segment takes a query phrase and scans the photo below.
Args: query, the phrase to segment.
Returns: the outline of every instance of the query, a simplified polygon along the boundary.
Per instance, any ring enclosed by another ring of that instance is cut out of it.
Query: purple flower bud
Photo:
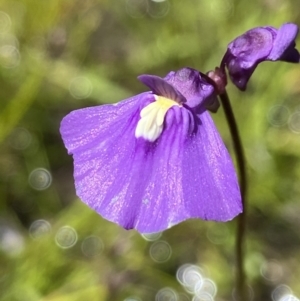
[[[249,79],[259,63],[265,61],[283,61],[295,63],[299,63],[300,57],[298,50],[295,49],[295,40],[298,33],[298,25],[291,23],[284,24],[278,29],[269,26],[263,27],[258,27],[250,30],[238,37],[230,43],[221,64],[221,68],[227,67],[231,79],[236,86],[241,90],[245,90]]]
[[[85,203],[107,219],[114,222],[127,229],[135,228],[142,233],[151,233],[161,231],[189,218],[201,218],[205,220],[229,221],[242,211],[241,196],[233,164],[226,148],[206,108],[216,98],[214,87],[203,78],[198,71],[189,68],[185,68],[175,72],[171,72],[164,78],[148,75],[138,77],[151,91],[137,95],[113,105],[104,105],[77,110],[70,113],[62,120],[60,131],[68,152],[73,155],[76,193]]]

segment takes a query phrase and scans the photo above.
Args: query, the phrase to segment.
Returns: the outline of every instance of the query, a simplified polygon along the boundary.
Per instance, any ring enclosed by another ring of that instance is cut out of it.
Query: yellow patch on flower
[[[138,123],[136,128],[135,135],[136,138],[142,137],[146,140],[153,142],[159,137],[162,132],[164,119],[167,112],[172,106],[181,106],[180,104],[166,97],[160,96],[155,95],[155,101],[151,103],[142,109],[140,113],[141,118]]]

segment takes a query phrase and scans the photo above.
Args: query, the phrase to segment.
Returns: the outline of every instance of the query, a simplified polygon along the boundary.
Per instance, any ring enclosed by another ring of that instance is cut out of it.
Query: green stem
[[[226,89],[225,92],[219,95],[222,104],[233,141],[233,144],[236,157],[239,174],[239,178],[243,208],[243,213],[240,214],[237,219],[236,240],[236,263],[237,267],[236,274],[236,285],[237,301],[246,301],[248,298],[248,294],[246,284],[246,275],[244,267],[244,260],[245,254],[244,247],[245,243],[246,221],[246,216],[247,210],[246,206],[247,178],[246,172],[245,159],[242,144],[235,119],[230,102]]]

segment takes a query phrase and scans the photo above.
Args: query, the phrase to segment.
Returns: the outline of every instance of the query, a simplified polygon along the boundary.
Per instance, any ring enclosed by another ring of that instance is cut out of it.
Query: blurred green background
[[[68,156],[59,134],[60,119],[70,111],[87,106],[116,102],[147,89],[135,78],[140,74],[146,73],[164,76],[171,70],[187,66],[206,72],[219,65],[228,43],[238,35],[253,27],[265,25],[279,26],[288,21],[300,24],[299,0],[254,0],[191,0],[179,1],[121,0],[117,1],[99,0],[0,0],[0,246],[0,300],[11,301],[36,300],[53,301],[86,300],[167,301],[234,300],[234,239],[236,222],[221,224],[196,220],[186,221],[160,234],[144,237],[134,231],[126,231],[102,218],[78,200],[74,192],[72,158]],[[295,301],[300,295],[299,279],[300,275],[300,135],[300,67],[296,65],[266,62],[260,65],[250,81],[247,92],[240,92],[229,82],[228,89],[239,125],[248,163],[249,185],[249,211],[246,266],[251,300]],[[213,117],[231,153],[232,144],[221,108]]]

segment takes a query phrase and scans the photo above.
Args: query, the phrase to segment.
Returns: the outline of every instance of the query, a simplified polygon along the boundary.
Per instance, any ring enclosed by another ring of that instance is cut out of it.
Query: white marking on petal
[[[155,102],[152,102],[141,110],[140,115],[142,117],[144,117],[151,113],[152,110],[155,109],[156,105]]]
[[[146,199],[142,200],[142,202],[143,204],[148,205],[149,201],[148,199]]]
[[[138,123],[136,128],[135,135],[136,138],[142,137],[146,140],[153,142],[161,135],[163,128],[163,124],[165,116],[168,110],[173,106],[181,106],[180,104],[168,98],[160,96],[155,95],[155,102],[153,102],[148,105],[141,110],[140,115],[141,118]]]
[[[166,111],[164,110],[159,110],[157,114],[156,121],[157,126],[162,126],[164,121],[164,117],[166,113]]]
[[[116,196],[112,198],[111,202],[112,204],[118,201],[118,197]]]

